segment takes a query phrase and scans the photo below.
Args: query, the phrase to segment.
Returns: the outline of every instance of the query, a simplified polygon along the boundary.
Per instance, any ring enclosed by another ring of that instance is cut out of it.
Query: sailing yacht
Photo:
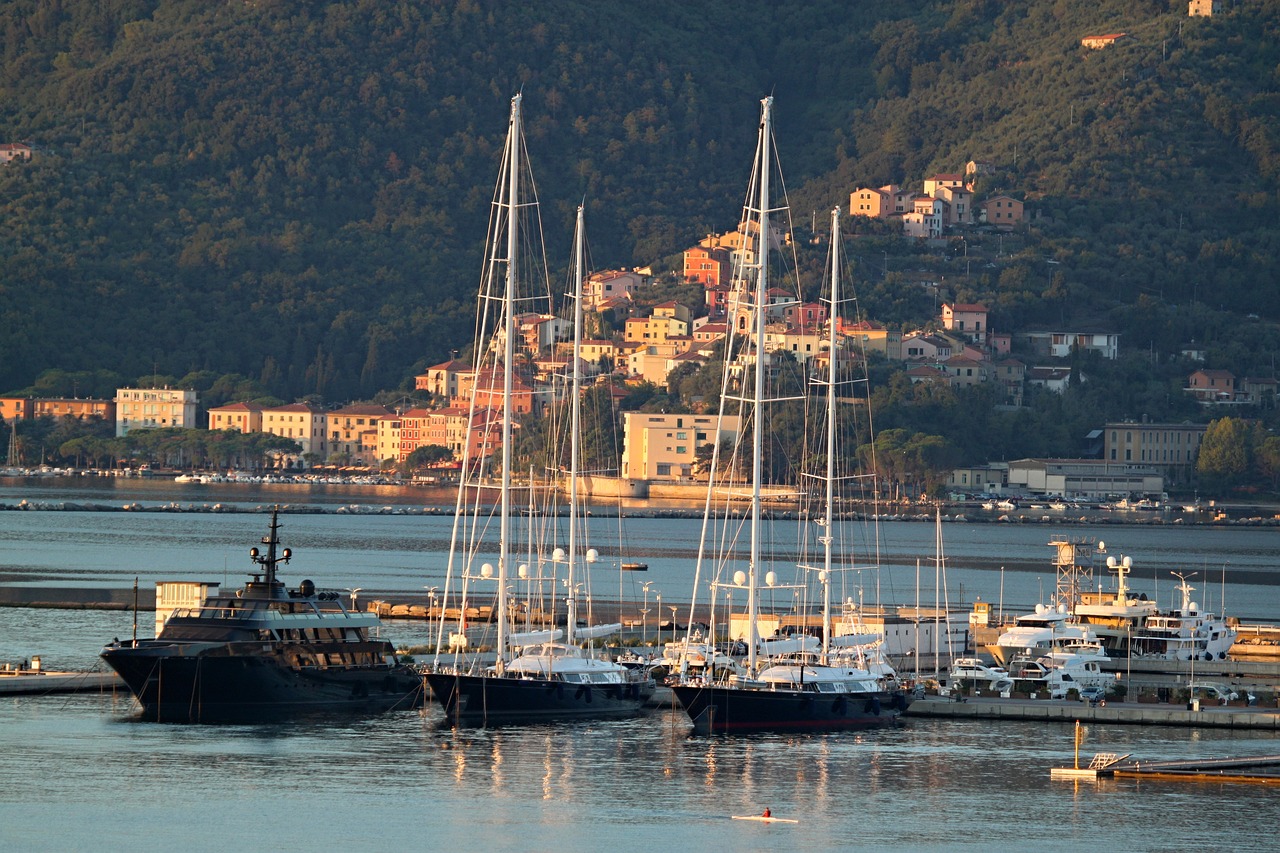
[[[459,551],[465,503],[471,514],[471,540],[465,544],[464,583],[485,583],[496,578],[497,655],[493,666],[481,667],[474,656],[462,654],[469,648],[465,630],[450,637],[448,647],[455,652],[451,663],[438,657],[426,679],[451,723],[479,725],[629,716],[640,712],[653,690],[652,680],[613,661],[602,659],[580,648],[577,641],[596,639],[621,630],[621,625],[577,627],[577,598],[582,560],[592,562],[598,554],[590,549],[580,556],[577,489],[580,428],[583,236],[583,211],[578,209],[575,249],[575,317],[571,399],[568,542],[551,555],[551,565],[564,564],[567,613],[565,627],[516,633],[507,628],[517,608],[510,597],[508,583],[516,579],[555,584],[554,574],[548,579],[522,565],[513,578],[510,569],[513,557],[512,500],[513,375],[516,359],[516,303],[528,297],[519,291],[519,251],[524,244],[519,215],[537,204],[521,198],[522,165],[521,96],[512,98],[507,144],[494,205],[493,247],[485,260],[490,274],[481,294],[481,315],[488,315],[487,304],[494,300],[500,315],[497,332],[490,340],[481,321],[476,352],[477,361],[497,354],[502,381],[497,560],[496,577],[491,564],[483,564],[477,577],[469,565],[482,547],[488,519],[482,520],[479,501],[469,497],[479,490],[465,475],[460,486],[453,555]],[[464,458],[464,472],[477,467]],[[498,240],[505,235],[505,256]],[[499,268],[505,273],[497,285]],[[485,373],[478,364],[476,377]],[[472,396],[473,411],[479,394]]]
[[[726,351],[720,419],[724,421],[726,400],[732,396],[747,415],[752,443],[748,518],[749,556],[746,570],[735,572],[733,585],[712,583],[712,589],[745,587],[747,592],[747,671],[716,677],[714,672],[694,677],[684,671],[671,689],[699,733],[784,729],[831,730],[881,727],[893,724],[909,701],[903,692],[890,689],[883,675],[866,668],[864,658],[833,655],[830,595],[834,566],[836,421],[839,291],[839,210],[832,211],[832,251],[825,449],[824,508],[817,522],[824,553],[823,567],[815,573],[822,592],[822,635],[819,649],[815,638],[805,635],[766,642],[759,639],[759,580],[763,566],[764,523],[762,494],[764,478],[765,404],[779,402],[779,397],[765,398],[766,375],[775,361],[765,351],[766,315],[774,295],[769,286],[770,217],[776,210],[770,197],[773,97],[763,99],[754,181],[743,215],[744,233],[755,238],[754,294],[744,295],[734,325],[740,325],[745,333],[736,354],[731,341]],[[702,551],[715,502],[719,454],[713,456]],[[779,589],[774,571],[762,577],[768,588]],[[790,652],[781,658],[760,660],[760,650],[780,653]],[[700,552],[699,573],[706,554]],[[728,559],[722,555],[716,558],[721,565]]]

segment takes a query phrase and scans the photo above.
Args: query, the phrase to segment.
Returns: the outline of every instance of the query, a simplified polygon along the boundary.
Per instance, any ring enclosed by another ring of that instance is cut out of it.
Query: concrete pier
[[[1198,710],[1189,710],[1184,706],[1108,701],[1105,706],[1094,706],[1077,700],[1013,699],[974,697],[961,701],[943,697],[927,696],[912,703],[906,713],[906,717],[1060,722],[1068,724],[1077,723],[1147,725],[1280,731],[1280,709],[1274,708],[1204,705]]]
[[[65,671],[34,672],[24,671],[0,671],[0,696],[27,695],[45,695],[88,692],[112,692],[118,690],[127,690],[123,681],[115,672],[77,672]]]

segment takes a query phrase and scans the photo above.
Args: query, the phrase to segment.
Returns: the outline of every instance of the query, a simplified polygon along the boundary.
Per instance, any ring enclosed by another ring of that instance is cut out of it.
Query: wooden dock
[[[1117,756],[1104,753],[1095,756],[1086,768],[1051,768],[1051,779],[1094,781],[1107,778],[1130,778],[1180,782],[1191,781],[1280,785],[1280,755],[1270,755],[1170,761],[1146,761],[1128,756]]]

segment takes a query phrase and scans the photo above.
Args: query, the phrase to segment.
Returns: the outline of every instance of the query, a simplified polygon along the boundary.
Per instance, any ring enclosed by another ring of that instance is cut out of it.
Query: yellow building
[[[375,459],[378,448],[378,421],[393,414],[381,406],[368,404],[348,406],[342,409],[326,413],[325,419],[330,455],[345,454],[351,465],[375,465],[381,460]]]
[[[850,341],[855,352],[878,352],[891,360],[902,360],[902,335],[900,331],[869,320],[864,320],[854,323],[846,321],[841,318],[838,333]]]
[[[402,450],[403,421],[402,416],[389,416],[378,420],[376,426],[376,445],[375,458],[380,465],[389,460],[397,463],[403,459]]]
[[[625,338],[628,343],[660,343],[669,338],[681,338],[689,335],[689,309],[677,302],[664,302],[653,309],[653,314],[642,318],[632,318],[627,320]]]
[[[718,415],[709,415],[624,412],[623,416],[624,446],[622,461],[622,477],[629,479],[662,480],[690,480],[694,475],[698,449],[706,445],[736,438],[740,428],[740,417],[726,416],[718,438],[716,432]]]
[[[136,429],[171,428],[197,428],[198,393],[192,390],[146,388],[140,389],[120,388],[116,395],[116,436],[124,436]]]
[[[1199,447],[1207,428],[1206,424],[1116,422],[1106,424],[1103,429],[1104,461],[1134,465],[1142,465],[1159,470],[1170,483],[1177,484],[1189,482],[1193,475]]]
[[[263,408],[256,404],[249,402],[238,402],[208,410],[208,430],[215,430],[235,429],[242,433],[262,432]]]
[[[295,403],[277,407],[263,409],[261,413],[261,431],[294,440],[302,447],[302,458],[312,453],[322,462],[327,456],[326,423],[325,412],[306,403]]]

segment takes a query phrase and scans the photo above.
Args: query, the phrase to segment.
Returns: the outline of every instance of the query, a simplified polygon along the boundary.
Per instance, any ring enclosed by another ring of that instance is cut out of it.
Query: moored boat
[[[44,695],[83,692],[108,692],[125,685],[115,672],[100,672],[53,671],[45,669],[39,656],[34,656],[20,664],[5,663],[0,669],[0,695],[20,695],[25,694]]]
[[[969,657],[960,657],[953,661],[948,673],[949,678],[953,684],[957,682],[969,682],[995,690],[1004,690],[1012,687],[1012,679],[1009,672],[1004,667],[994,664],[988,664],[979,658]]]
[[[481,466],[467,454],[463,461],[464,476],[458,491],[458,521],[468,525],[455,528],[453,553],[465,553],[469,560],[481,548],[497,544],[497,568],[485,563],[477,574],[467,565],[460,571],[464,582],[496,580],[496,660],[492,666],[477,669],[475,662],[440,654],[425,677],[450,722],[460,725],[518,724],[568,719],[625,717],[641,713],[654,689],[646,672],[598,656],[592,647],[582,648],[578,641],[591,641],[621,630],[621,624],[578,627],[577,597],[586,569],[598,556],[594,549],[581,549],[586,530],[580,529],[578,500],[581,384],[582,284],[584,261],[583,207],[579,206],[575,239],[574,334],[568,456],[569,521],[565,546],[550,553],[551,577],[543,577],[540,560],[513,573],[514,535],[511,527],[512,467],[517,304],[529,304],[528,282],[521,281],[519,251],[530,234],[521,232],[521,216],[536,206],[536,199],[522,198],[524,137],[522,132],[521,95],[512,98],[506,147],[494,207],[493,238],[485,267],[490,271],[481,293],[482,314],[476,348],[476,374],[492,377],[486,398],[499,401],[500,453],[499,499],[494,519],[482,518],[479,503],[470,500],[478,484],[468,475]],[[513,632],[508,623],[517,608],[509,596],[508,584],[514,573],[530,584],[555,583],[554,566],[564,565],[567,614],[564,629]],[[462,631],[449,639],[452,649],[465,649],[469,639]],[[496,543],[485,543],[484,533],[495,519],[498,537]],[[485,304],[493,300],[499,308],[491,312]],[[536,537],[530,536],[529,548],[532,553]],[[478,405],[472,396],[472,416]],[[491,329],[486,319],[495,314]]]
[[[306,579],[295,589],[287,589],[277,574],[278,565],[292,559],[290,548],[280,548],[278,511],[271,514],[269,535],[263,538],[265,554],[253,547],[249,556],[260,569],[236,594],[208,596],[199,607],[174,611],[154,639],[114,640],[100,655],[119,674],[141,706],[143,717],[162,722],[259,721],[304,713],[375,712],[420,707],[425,694],[422,678],[413,668],[396,662],[393,645],[372,635],[379,624],[377,615],[348,610],[338,592],[319,591]]]
[[[1174,572],[1181,582],[1175,589],[1181,594],[1181,606],[1149,616],[1133,635],[1129,653],[1136,657],[1187,661],[1194,660],[1225,660],[1237,636],[1237,629],[1215,613],[1204,610],[1190,597],[1195,588],[1188,583],[1189,575]]]
[[[816,580],[822,596],[822,639],[820,651],[809,651],[811,636],[772,642],[760,640],[758,583],[777,589],[794,589],[797,597],[809,588],[808,582],[777,586],[775,573],[762,571],[768,556],[762,549],[765,484],[764,443],[770,425],[764,411],[784,399],[780,391],[765,392],[786,368],[787,359],[766,354],[766,316],[771,309],[785,310],[787,297],[780,300],[769,287],[769,255],[774,238],[769,217],[786,209],[770,199],[773,97],[763,99],[753,184],[741,220],[745,243],[755,243],[754,282],[740,274],[739,316],[724,350],[725,375],[717,433],[726,419],[726,400],[739,404],[743,423],[750,423],[750,453],[741,457],[750,464],[748,507],[742,512],[750,551],[743,571],[734,572],[733,583],[712,582],[712,590],[746,589],[746,674],[681,673],[671,689],[699,733],[731,733],[764,730],[835,730],[876,728],[893,725],[910,700],[903,691],[893,688],[883,673],[867,669],[864,657],[839,658],[831,653],[830,587],[834,581],[833,544],[839,541],[835,509],[835,460],[842,443],[837,442],[838,361],[844,344],[836,333],[841,309],[839,209],[832,212],[830,305],[827,375],[814,384],[825,384],[826,424],[821,432],[823,449],[812,458],[825,460],[825,471],[811,476],[825,485],[822,505],[810,517],[824,552],[821,566],[799,565],[795,568]],[[713,455],[704,527],[712,527],[721,461],[717,452]],[[717,567],[736,559],[730,545],[725,553],[713,555]],[[799,646],[788,657],[769,658],[789,643]],[[731,495],[722,495],[723,509],[733,514]],[[705,536],[698,566],[708,556]],[[850,642],[850,652],[862,644]]]
[[[1013,625],[1000,634],[995,644],[988,646],[986,650],[999,664],[1007,667],[1015,656],[1037,657],[1047,653],[1060,643],[1070,640],[1093,639],[1088,630],[1072,622],[1070,612],[1065,603],[1055,604],[1037,604],[1033,612],[1017,617]]]

